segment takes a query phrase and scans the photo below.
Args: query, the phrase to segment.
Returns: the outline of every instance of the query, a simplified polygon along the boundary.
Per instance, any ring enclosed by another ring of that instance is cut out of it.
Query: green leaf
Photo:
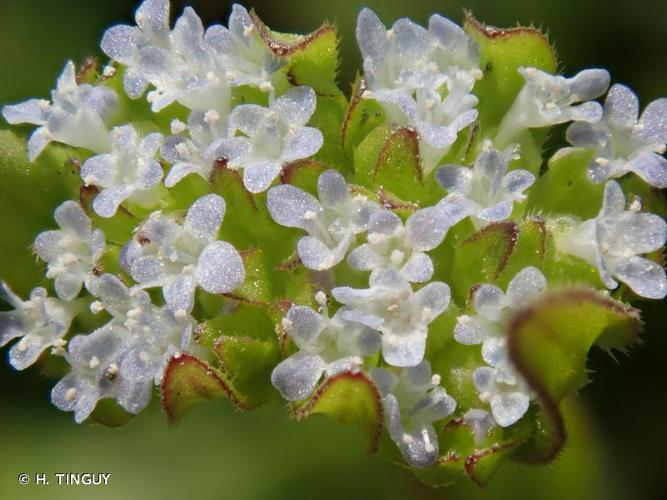
[[[235,308],[230,312],[224,313],[204,322],[197,327],[198,341],[209,349],[213,349],[218,338],[223,337],[242,337],[265,341],[276,338],[273,320],[266,307],[240,302],[235,304],[227,304]]]
[[[273,369],[280,360],[280,353],[277,338],[270,340],[258,340],[254,338],[237,336],[222,336],[216,340],[214,348],[223,369],[239,392],[243,394],[254,406],[267,401],[275,391],[270,383],[270,376]]]
[[[425,179],[422,172],[419,156],[419,146],[418,137],[415,131],[404,127],[394,127],[386,125],[378,127],[368,134],[356,150],[354,154],[355,182],[370,188],[382,188],[407,201],[427,203],[436,201],[443,196],[442,190],[435,186],[432,175]]]
[[[524,83],[524,78],[517,72],[520,66],[535,67],[551,73],[555,72],[557,67],[557,58],[554,50],[546,36],[534,27],[501,28],[485,25],[477,20],[470,12],[466,12],[464,28],[471,38],[480,45],[480,66],[484,75],[474,88],[474,93],[480,99],[479,120],[485,133],[498,125],[510,107]]]
[[[353,158],[354,151],[357,147],[368,134],[372,130],[384,121],[384,111],[378,102],[373,99],[363,99],[362,96],[365,89],[365,81],[361,76],[357,76],[356,80],[352,86],[351,93],[351,98],[344,117],[341,130],[341,140],[342,146],[346,154],[349,158]]]
[[[454,294],[460,302],[464,302],[468,299],[472,286],[484,283],[494,283],[506,266],[514,250],[520,231],[518,226],[512,222],[501,222],[488,225],[475,233],[457,247],[454,258],[452,276],[452,286]]]
[[[576,148],[564,148],[559,151],[549,160],[548,169],[535,183],[530,189],[527,201],[528,209],[539,210],[541,214],[547,215],[566,214],[580,217],[584,219],[594,218],[601,208],[604,183],[595,184],[588,179],[586,172],[595,154],[592,149]]]
[[[543,462],[553,459],[560,450],[565,440],[565,429],[559,407],[561,401],[588,382],[586,363],[588,351],[597,341],[605,349],[623,350],[637,341],[642,328],[638,310],[591,289],[583,288],[570,288],[544,294],[527,308],[516,313],[510,321],[508,339],[510,357],[518,370],[538,396],[543,413],[536,433],[528,444],[522,448],[521,460]]]
[[[317,197],[318,196],[317,185],[320,174],[327,170],[327,165],[318,161],[310,159],[305,159],[290,163],[283,168],[280,180],[282,184],[291,184]]]
[[[341,94],[336,84],[336,78],[339,64],[338,51],[338,40],[335,26],[326,22],[315,31],[307,35],[300,35],[281,33],[270,30],[260,19],[255,12],[251,10],[250,14],[258,33],[276,57],[286,60],[286,65],[283,69],[290,84],[295,86],[302,85],[310,86],[319,94]]]
[[[351,424],[362,428],[369,438],[371,450],[376,450],[383,428],[383,411],[380,395],[374,383],[361,372],[343,372],[325,380],[312,396],[302,404],[293,408],[295,417],[301,419],[316,414],[326,414],[342,423]]]
[[[525,267],[530,266],[541,268],[545,258],[547,243],[547,231],[545,222],[542,218],[535,216],[529,216],[518,224],[518,235],[514,246],[505,266],[500,273],[497,282],[500,287],[505,289],[513,277]]]
[[[41,266],[37,265],[30,249],[36,235],[43,230],[55,228],[53,213],[56,207],[65,200],[72,199],[77,200],[79,196],[80,177],[74,162],[70,161],[80,151],[53,143],[48,146],[33,164],[28,161],[26,149],[26,137],[12,131],[0,130],[0,183],[2,190],[0,197],[0,211],[5,228],[11,228],[0,233],[0,276],[9,283],[16,293],[24,297],[33,286],[43,279]]]
[[[169,422],[173,423],[179,420],[189,407],[197,401],[217,399],[223,397],[227,397],[233,405],[242,410],[250,409],[251,405],[241,396],[237,392],[218,370],[207,363],[187,353],[173,356],[166,367],[161,387],[162,405]]]

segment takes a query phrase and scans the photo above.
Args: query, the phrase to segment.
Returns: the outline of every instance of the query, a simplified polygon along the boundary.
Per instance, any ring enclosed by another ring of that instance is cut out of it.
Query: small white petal
[[[242,258],[236,249],[229,243],[222,241],[216,241],[211,243],[201,252],[197,266],[196,273],[197,282],[203,289],[212,293],[226,293],[230,292],[241,285],[245,278],[245,273]]]
[[[291,401],[296,401],[304,399],[312,393],[324,370],[325,365],[320,356],[301,353],[297,353],[278,364],[271,374],[271,379],[272,383],[286,400]]]

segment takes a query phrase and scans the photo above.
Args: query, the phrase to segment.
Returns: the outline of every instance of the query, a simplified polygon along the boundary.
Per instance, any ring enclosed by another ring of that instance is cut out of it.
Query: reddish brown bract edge
[[[284,166],[280,174],[280,178],[279,179],[281,184],[290,184],[292,177],[297,170],[304,168],[320,169],[325,170],[329,168],[327,165],[319,161],[311,159],[304,159],[291,162]]]
[[[550,45],[548,37],[541,31],[533,26],[518,26],[511,28],[501,28],[494,26],[485,24],[476,19],[470,10],[464,8],[464,27],[470,26],[487,37],[493,39],[507,37],[516,34],[525,33],[537,35],[545,40]]]
[[[509,244],[504,253],[502,254],[500,264],[494,275],[494,279],[497,278],[506,266],[511,255],[515,248],[520,231],[518,225],[512,222],[496,222],[488,225],[473,234],[465,240],[464,240],[462,244],[472,243],[484,237],[486,234],[499,229],[506,232]]]
[[[364,77],[358,77],[354,84],[352,86],[351,97],[341,127],[341,145],[344,150],[345,148],[347,130],[351,116],[360,102],[363,94],[366,89],[366,83]]]
[[[171,409],[167,392],[165,388],[168,384],[170,379],[173,375],[174,369],[187,363],[194,364],[204,369],[211,378],[216,381],[222,391],[235,406],[242,410],[248,410],[252,408],[248,403],[238,398],[224,380],[218,373],[217,370],[207,363],[187,353],[182,353],[172,357],[169,361],[166,368],[160,389],[161,400],[163,409],[170,423],[174,423],[176,418]]]
[[[474,483],[481,487],[485,485],[476,474],[476,467],[480,460],[490,455],[518,446],[518,441],[509,441],[504,443],[494,443],[491,447],[477,451],[467,457],[466,456],[464,467],[466,473]]]
[[[517,312],[510,321],[508,332],[508,349],[510,358],[518,371],[525,379],[536,394],[547,416],[550,420],[554,430],[554,438],[550,448],[545,455],[536,460],[537,463],[548,463],[558,456],[568,438],[564,420],[559,407],[559,401],[554,400],[549,394],[547,389],[542,385],[528,363],[522,356],[519,347],[519,332],[523,324],[529,321],[544,307],[549,304],[570,302],[579,303],[585,300],[593,302],[618,314],[623,315],[632,320],[635,332],[638,338],[641,328],[641,322],[638,310],[585,288],[576,288],[553,293],[535,301],[531,306]]]
[[[329,32],[335,32],[335,27],[331,24],[325,23],[312,33],[302,36],[300,40],[295,43],[285,43],[274,40],[271,30],[261,20],[252,8],[249,13],[255,27],[263,40],[275,55],[281,57],[287,57],[293,53],[304,49],[315,40],[321,36]]]
[[[391,133],[385,142],[379,154],[376,162],[372,181],[375,182],[379,171],[383,165],[387,164],[387,159],[388,151],[391,146],[393,141],[401,139],[406,139],[416,162],[417,176],[417,181],[421,183],[423,174],[421,167],[419,151],[419,138],[417,133],[414,129],[407,127],[396,127]]]

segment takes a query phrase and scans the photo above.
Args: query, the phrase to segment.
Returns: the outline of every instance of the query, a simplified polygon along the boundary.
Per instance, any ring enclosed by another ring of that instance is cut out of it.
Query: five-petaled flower
[[[226,209],[224,199],[217,195],[211,194],[200,198],[191,206],[181,224],[160,212],[154,212],[139,229],[136,237],[123,250],[122,263],[133,278],[144,288],[161,287],[165,302],[178,319],[186,317],[193,308],[195,290],[198,286],[209,292],[218,294],[230,292],[242,284],[245,277],[243,261],[238,251],[228,242],[216,240]]]
[[[478,391],[481,401],[489,403],[494,420],[502,427],[506,427],[518,421],[526,412],[533,395],[524,379],[515,369],[509,357],[506,343],[508,324],[513,313],[526,306],[546,288],[547,283],[545,277],[536,267],[526,267],[515,275],[508,285],[506,294],[495,285],[483,284],[474,289],[473,302],[476,316],[464,315],[458,317],[454,333],[455,339],[462,344],[471,345],[482,344],[482,358],[489,366],[477,368],[473,373],[473,381]],[[482,418],[481,414],[474,417]]]
[[[48,264],[46,277],[54,280],[54,285],[56,293],[60,299],[67,301],[74,299],[79,293],[83,284],[93,277],[95,266],[103,254],[105,246],[105,240],[103,232],[99,229],[93,229],[91,221],[78,203],[70,200],[63,203],[55,210],[54,218],[60,229],[42,232],[36,237],[33,247],[36,254]]]
[[[323,135],[318,129],[305,126],[315,111],[316,107],[316,94],[310,87],[301,86],[293,88],[272,102],[266,107],[254,104],[244,104],[236,106],[228,118],[230,137],[221,140],[216,151],[217,155],[226,159],[229,168],[243,170],[243,181],[246,188],[253,193],[259,193],[268,189],[287,163],[312,156],[323,146]]]
[[[378,351],[380,347],[380,333],[364,325],[347,321],[343,317],[343,308],[330,319],[327,314],[326,300],[324,296],[321,305],[323,311],[319,313],[306,306],[292,306],[282,322],[283,329],[297,346],[299,351],[278,364],[273,371],[271,378],[273,384],[285,399],[292,401],[304,399],[311,394],[323,373],[329,377],[344,371],[357,371],[363,368],[364,358]],[[325,294],[319,292],[318,298]]]
[[[603,95],[609,85],[609,73],[602,69],[586,69],[570,78],[550,74],[533,67],[521,67],[518,72],[523,76],[525,83],[514,102],[502,121],[495,139],[497,145],[504,147],[516,140],[518,135],[525,129],[546,127],[575,120],[590,123],[598,122],[602,117],[602,106],[591,100]]]
[[[127,125],[114,128],[110,133],[112,145],[112,152],[91,157],[81,166],[81,177],[85,185],[103,188],[93,199],[93,209],[99,215],[106,218],[112,217],[125,200],[147,207],[153,207],[160,200],[156,189],[163,175],[163,171],[159,162],[155,157],[163,141],[163,136],[159,133],[150,133],[140,140],[133,126]]]
[[[113,319],[88,335],[78,335],[70,340],[68,351],[62,353],[72,369],[53,389],[51,394],[52,402],[61,410],[75,412],[75,421],[80,423],[90,416],[100,398],[115,398],[124,409],[131,413],[139,413],[150,401],[153,384],[160,384],[168,359],[189,348],[193,323],[190,317],[176,319],[166,306],[159,308],[152,303],[148,294],[139,288],[127,288],[116,276],[105,274],[90,283],[90,292],[100,300],[90,305],[93,312],[107,311]]]
[[[605,186],[603,205],[597,217],[555,232],[556,244],[559,251],[574,255],[597,267],[602,282],[608,289],[615,289],[618,285],[617,280],[624,282],[639,296],[652,299],[663,299],[667,294],[667,278],[663,266],[656,262],[640,256],[661,249],[665,244],[667,237],[667,225],[664,219],[657,215],[646,213],[638,213],[633,210],[625,210],[625,197],[622,189],[616,181],[608,181]]]
[[[455,401],[440,385],[440,375],[431,375],[431,367],[428,361],[424,360],[416,366],[401,369],[398,375],[391,371],[380,368],[373,369],[371,374],[382,395],[386,421],[389,434],[400,449],[407,463],[414,467],[427,467],[434,464],[439,455],[439,442],[432,423],[444,419],[453,413],[457,406]]]
[[[473,167],[469,168],[455,165],[446,165],[437,170],[436,177],[442,187],[452,194],[457,194],[466,198],[473,207],[472,219],[477,228],[493,222],[498,222],[510,217],[515,203],[524,201],[526,196],[523,192],[535,182],[535,176],[526,170],[516,169],[507,172],[508,167],[511,162],[519,158],[513,145],[502,151],[495,150],[491,142],[487,141],[476,159]]]
[[[27,145],[29,161],[34,161],[49,143],[53,141],[98,152],[108,151],[111,146],[104,120],[110,116],[116,107],[117,97],[114,91],[108,87],[77,83],[75,67],[73,61],[68,61],[57,81],[57,88],[51,92],[51,102],[43,99],[33,99],[14,105],[4,106],[2,110],[3,117],[11,124],[27,123],[40,126],[32,133]]]
[[[357,289],[349,287],[337,287],[332,290],[333,297],[348,308],[341,314],[343,319],[363,324],[382,333],[382,354],[386,362],[394,366],[402,367],[417,366],[424,358],[429,324],[449,307],[450,293],[449,286],[442,282],[431,282],[415,292],[409,282],[396,271],[387,271],[371,278],[369,289]]]
[[[361,195],[352,196],[344,177],[335,170],[327,170],[321,174],[318,180],[318,192],[320,200],[308,193],[292,185],[287,184],[274,187],[268,192],[267,205],[272,218],[280,225],[303,229],[309,234],[300,239],[297,245],[297,249],[300,259],[306,267],[315,270],[328,270],[342,261],[357,235],[367,229],[371,214],[378,209],[377,205]]]
[[[64,337],[78,308],[78,304],[71,302],[65,302],[59,299],[48,297],[45,289],[40,287],[36,288],[31,292],[30,299],[26,301],[21,300],[4,282],[0,282],[0,298],[15,308],[13,311],[0,311],[0,347],[4,346],[13,339],[20,338],[18,342],[14,344],[9,353],[9,363],[18,370],[22,370],[35,363],[43,351],[50,347],[60,348],[66,344]]]
[[[591,179],[597,183],[621,177],[631,171],[653,186],[660,188],[667,188],[667,160],[662,156],[667,142],[667,98],[658,99],[650,103],[639,117],[639,102],[637,97],[627,86],[616,84],[610,88],[605,102],[602,120],[596,123],[576,122],[569,126],[566,139],[574,146],[595,148],[596,156],[590,166],[588,173]]]

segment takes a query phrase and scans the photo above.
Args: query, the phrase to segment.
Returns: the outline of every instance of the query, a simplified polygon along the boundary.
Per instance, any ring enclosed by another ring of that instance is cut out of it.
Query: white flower
[[[149,83],[138,70],[141,59],[141,49],[152,46],[168,47],[170,30],[169,21],[170,4],[169,0],[145,0],[136,11],[135,15],[136,27],[124,25],[113,26],[104,33],[101,43],[101,50],[112,59],[121,63],[127,67],[124,74],[124,88],[129,97],[136,99],[143,95]]]
[[[454,195],[444,198],[436,207],[428,207],[417,211],[409,217],[405,225],[397,215],[386,209],[376,211],[371,214],[368,225],[367,242],[354,249],[348,256],[348,263],[355,269],[365,271],[371,270],[373,275],[389,270],[397,271],[409,282],[423,283],[431,279],[434,270],[432,260],[424,252],[433,249],[441,243],[449,229],[469,214],[467,203],[460,203]]]
[[[189,174],[196,174],[208,181],[212,172],[215,161],[218,159],[216,149],[219,140],[227,135],[225,122],[221,120],[220,114],[213,109],[206,112],[196,111],[190,112],[187,125],[177,120],[172,121],[172,133],[178,134],[167,138],[160,151],[163,158],[173,165],[164,181],[166,187],[172,187]],[[182,134],[187,131],[187,136]]]
[[[590,166],[588,173],[591,179],[597,183],[620,177],[632,171],[650,184],[659,188],[667,188],[667,160],[662,156],[667,142],[667,98],[658,99],[650,103],[639,118],[639,102],[637,96],[624,85],[614,84],[608,92],[604,107],[604,112],[602,120],[594,124],[583,122],[575,122],[567,129],[567,139],[573,146],[595,148],[597,155]]]
[[[64,143],[74,147],[86,148],[96,152],[107,151],[110,146],[107,129],[104,121],[116,107],[117,96],[111,88],[86,84],[77,85],[74,62],[68,61],[57,81],[57,88],[51,92],[51,102],[43,99],[31,99],[22,103],[4,106],[1,113],[10,124],[26,123],[39,125],[28,141],[28,155],[31,162],[35,160],[49,143],[53,141]]]
[[[200,19],[191,7],[186,7],[182,15],[176,22],[173,30],[169,35],[169,48],[152,45],[144,48],[140,52],[139,73],[156,88],[147,94],[148,101],[152,103],[152,110],[156,113],[175,101],[191,109],[204,111],[214,109],[224,117],[229,111],[231,95],[229,85],[216,64],[215,50],[205,40],[204,28]]]
[[[362,369],[364,358],[378,351],[380,346],[379,332],[357,323],[352,323],[343,319],[340,309],[332,318],[328,318],[325,304],[322,304],[323,312],[319,313],[305,306],[292,306],[283,320],[283,328],[300,350],[278,364],[272,372],[271,381],[285,399],[292,401],[302,400],[311,394],[323,373],[328,377],[344,371],[354,371]]]
[[[401,18],[388,30],[375,13],[370,9],[364,7],[359,14],[357,21],[356,36],[362,54],[366,83],[372,97],[382,102],[395,102],[395,96],[402,93],[411,95],[418,89],[428,88],[435,89],[446,83],[451,87],[452,79],[463,78],[462,73],[467,72],[470,79],[467,83],[467,90],[471,89],[474,81],[482,76],[479,67],[479,49],[458,25],[439,15],[430,16],[429,31],[406,18]]]
[[[75,420],[80,423],[86,419],[94,409],[98,400],[107,397],[115,398],[124,409],[132,413],[138,413],[149,403],[153,386],[160,383],[167,363],[170,357],[188,348],[190,344],[193,320],[189,316],[177,321],[166,307],[160,308],[152,304],[146,291],[135,288],[129,289],[115,276],[106,274],[90,282],[91,293],[101,299],[90,307],[94,312],[105,310],[113,317],[110,322],[88,335],[79,335],[72,339],[65,357],[71,366],[71,371],[53,389],[51,395],[52,401],[61,411],[75,411]]]
[[[467,127],[477,119],[478,113],[474,107],[478,104],[478,99],[467,91],[465,87],[454,84],[444,98],[440,89],[434,88],[426,88],[417,90],[414,97],[401,93],[393,103],[402,115],[391,117],[395,122],[415,129],[419,136],[419,145],[420,159],[424,173],[429,174],[456,140],[459,132]]]
[[[507,172],[509,163],[518,158],[515,147],[511,146],[502,152],[494,149],[490,141],[486,141],[472,168],[462,167],[454,165],[445,165],[436,172],[436,178],[440,185],[450,193],[455,193],[463,196],[472,203],[475,208],[472,218],[476,226],[480,227],[492,222],[496,222],[509,218],[512,212],[514,203],[525,201],[526,195],[522,193],[535,182],[535,176],[526,170],[518,169]]]
[[[427,467],[435,463],[439,455],[439,445],[433,422],[444,419],[456,410],[456,402],[439,384],[439,376],[435,375],[431,376],[431,368],[428,361],[422,361],[419,365],[409,368],[403,368],[398,376],[387,370],[375,368],[371,374],[382,395],[386,422],[390,436],[400,449],[407,463],[414,467]]]
[[[225,77],[232,86],[249,85],[257,87],[263,91],[272,91],[271,77],[285,63],[275,56],[260,34],[253,20],[244,7],[234,3],[228,23],[229,29],[219,25],[212,26],[206,30],[205,41],[214,48],[222,66],[226,68]]]
[[[285,164],[314,155],[323,146],[323,135],[318,129],[305,126],[316,109],[316,96],[314,90],[308,87],[302,86],[293,88],[269,104],[269,108],[253,104],[247,104],[236,106],[228,118],[230,138],[222,140],[216,152],[218,156],[228,159],[228,168],[243,170],[243,179],[245,187],[252,193],[264,192],[281,172]]]
[[[163,136],[159,133],[151,133],[140,140],[134,126],[124,125],[113,129],[110,133],[112,144],[112,152],[90,157],[81,167],[81,177],[85,185],[103,188],[93,201],[93,208],[97,214],[103,217],[113,217],[121,203],[128,200],[146,207],[154,206],[158,199],[154,189],[159,183],[163,175],[162,167],[155,157],[163,141]]]
[[[462,344],[471,345],[482,344],[482,357],[489,366],[477,368],[473,374],[473,381],[479,393],[480,400],[489,403],[494,420],[502,427],[510,426],[520,419],[526,412],[533,395],[524,379],[517,372],[509,358],[506,343],[508,323],[512,315],[518,310],[526,306],[545,289],[547,284],[544,276],[536,267],[526,267],[515,275],[508,285],[506,294],[492,284],[483,284],[476,289],[473,296],[473,302],[476,316],[463,315],[458,318],[454,333],[455,339]]]
[[[15,307],[13,311],[0,311],[0,348],[15,338],[21,338],[9,351],[9,362],[16,370],[22,370],[35,363],[43,351],[49,347],[62,347],[66,342],[62,339],[67,333],[76,311],[74,304],[64,302],[58,299],[47,297],[46,289],[39,287],[31,291],[30,300],[24,301],[12,292],[6,283],[0,281],[0,299]]]
[[[276,186],[269,191],[267,198],[267,204],[271,217],[279,224],[289,227],[301,228],[309,234],[300,239],[297,245],[297,250],[303,264],[308,268],[316,270],[329,269],[342,261],[354,240],[356,235],[366,230],[371,214],[379,207],[362,196],[351,196],[346,182],[342,175],[334,170],[327,170],[318,178],[318,193],[321,201],[310,194],[294,186],[288,184]]]
[[[116,26],[105,32],[101,46],[103,51],[113,59],[124,64],[128,67],[124,82],[125,90],[131,98],[139,98],[150,83],[155,88],[146,95],[155,113],[160,111],[175,101],[191,109],[204,111],[214,109],[224,116],[228,113],[231,97],[229,85],[217,63],[215,49],[205,41],[205,33],[201,20],[191,7],[186,7],[182,15],[177,20],[172,31],[169,31],[169,2],[162,0],[146,0],[138,10],[135,17],[138,27]]]
[[[98,229],[93,230],[91,222],[79,204],[73,201],[66,201],[55,210],[54,218],[60,229],[47,231],[40,233],[35,240],[33,247],[38,256],[48,264],[46,277],[55,280],[55,289],[59,298],[66,301],[70,301],[78,295],[83,283],[88,281],[92,276],[94,266],[100,258],[104,250],[105,244],[104,234]]]
[[[608,289],[615,289],[618,285],[617,280],[624,282],[638,295],[646,298],[661,299],[667,295],[667,278],[662,265],[639,256],[661,249],[664,245],[667,235],[667,225],[663,219],[657,215],[625,210],[625,198],[621,187],[614,181],[608,181],[605,186],[603,205],[596,218],[587,220],[560,232],[556,231],[554,235],[557,248],[560,252],[571,254],[581,258],[597,267],[601,280]]]
[[[371,277],[369,289],[356,289],[348,287],[333,288],[332,293],[336,300],[347,307],[341,318],[363,324],[382,333],[382,353],[386,362],[394,366],[405,367],[418,365],[424,358],[429,324],[439,316],[448,307],[450,299],[450,288],[443,282],[432,282],[415,292],[407,280],[395,271],[389,271]]]
[[[604,69],[588,69],[580,72],[570,79],[559,75],[553,75],[532,67],[522,67],[518,70],[525,80],[525,83],[511,107],[503,119],[495,140],[496,144],[503,147],[513,141],[524,129],[546,127],[574,120],[594,123],[602,119],[602,106],[591,100],[603,95],[609,85],[609,73]]]
[[[185,316],[193,309],[195,288],[198,286],[211,293],[229,293],[243,283],[245,276],[242,258],[236,249],[229,243],[217,240],[217,235],[225,213],[226,206],[223,198],[213,193],[198,199],[189,209],[182,224],[158,212],[154,212],[138,230],[136,238],[129,243],[124,250],[122,258],[123,265],[137,282],[144,288],[161,286],[165,302],[178,319]]]
[[[364,60],[364,67],[367,89],[364,96],[379,101],[393,122],[413,128],[419,133],[420,145],[420,157],[424,170],[428,174],[456,140],[458,132],[472,123],[477,117],[476,106],[479,100],[469,93],[476,79],[481,77],[478,48],[462,29],[447,19],[437,15],[430,17],[429,31],[405,18],[399,19],[388,31],[373,11],[366,8],[359,13],[357,25],[357,38]]]

